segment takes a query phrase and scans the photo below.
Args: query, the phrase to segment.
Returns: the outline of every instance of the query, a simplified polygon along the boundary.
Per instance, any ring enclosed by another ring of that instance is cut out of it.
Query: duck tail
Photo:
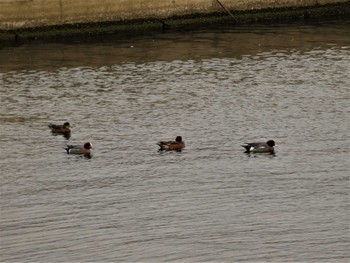
[[[160,150],[164,150],[164,142],[158,142],[156,143],[160,148]]]
[[[72,145],[67,145],[65,149],[68,154],[70,153],[70,149],[74,148],[73,147]]]
[[[245,147],[246,153],[249,153],[251,148],[251,146],[249,145],[241,145],[244,149]]]

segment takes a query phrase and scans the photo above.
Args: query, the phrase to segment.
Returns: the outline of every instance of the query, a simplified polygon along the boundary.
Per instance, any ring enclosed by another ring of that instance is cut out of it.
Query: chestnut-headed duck
[[[274,153],[275,140],[269,140],[266,142],[259,142],[247,143],[243,145],[240,145],[246,149],[246,153]]]
[[[92,151],[92,144],[89,142],[87,142],[83,145],[67,145],[67,147],[65,148],[68,154],[75,154],[86,155],[90,155]]]
[[[181,151],[185,146],[185,145],[184,141],[183,141],[181,136],[177,136],[175,140],[176,141],[161,141],[156,144],[160,147],[160,150],[170,150]]]

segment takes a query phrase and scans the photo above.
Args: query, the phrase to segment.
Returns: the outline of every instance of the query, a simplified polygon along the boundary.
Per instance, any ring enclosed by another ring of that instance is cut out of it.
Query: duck
[[[70,129],[70,124],[69,122],[65,122],[63,125],[59,125],[50,123],[50,124],[47,126],[51,129],[52,133],[59,134],[70,134],[71,130]]]
[[[160,147],[161,152],[162,150],[166,150],[171,151],[169,150],[181,151],[185,146],[185,145],[184,141],[183,141],[181,136],[177,136],[175,139],[175,141],[160,141],[156,144]]]
[[[67,154],[75,154],[86,155],[90,155],[92,151],[92,144],[89,142],[87,142],[83,145],[66,145],[68,146],[64,149],[67,151]]]
[[[266,142],[261,142],[245,143],[244,145],[240,145],[246,149],[245,153],[274,153],[275,140],[269,140]]]

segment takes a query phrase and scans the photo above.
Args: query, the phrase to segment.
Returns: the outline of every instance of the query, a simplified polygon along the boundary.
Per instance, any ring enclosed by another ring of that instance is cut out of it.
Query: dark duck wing
[[[62,129],[63,127],[63,125],[58,125],[50,123],[48,126],[50,129],[54,130],[58,129]]]

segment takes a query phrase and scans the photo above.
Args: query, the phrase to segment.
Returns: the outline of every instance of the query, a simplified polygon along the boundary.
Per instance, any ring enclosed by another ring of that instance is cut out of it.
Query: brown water
[[[1,167],[0,262],[18,262],[163,262],[167,261],[190,262],[280,262],[284,261],[313,262],[346,262],[350,259],[349,238],[349,147],[350,21],[328,22],[304,25],[276,25],[228,28],[208,31],[204,30],[78,43],[34,44],[0,49],[0,125]],[[277,144],[275,155],[245,155],[241,143],[257,139],[274,139]],[[94,153],[91,159],[67,155],[64,150],[66,143],[82,143],[88,140],[94,144]],[[187,146],[181,153],[159,153],[155,142],[170,139],[182,134]],[[71,139],[51,135],[47,126],[48,122],[61,123],[68,120],[73,126]]]

